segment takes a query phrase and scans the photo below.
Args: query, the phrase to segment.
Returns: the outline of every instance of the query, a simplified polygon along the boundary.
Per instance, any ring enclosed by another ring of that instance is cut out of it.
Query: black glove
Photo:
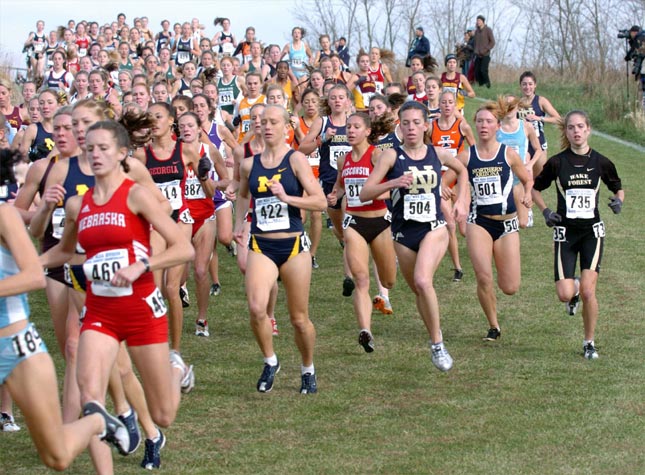
[[[233,122],[232,123],[234,127],[238,127],[241,122],[241,120],[240,116],[236,116],[233,120]]]
[[[608,205],[612,210],[614,214],[618,214],[621,212],[623,203],[621,199],[617,197],[611,197]]]
[[[211,168],[211,162],[210,160],[206,155],[199,160],[198,167],[198,177],[201,181],[206,179]]]
[[[546,224],[548,227],[552,227],[562,222],[562,216],[548,208],[543,209],[543,215],[545,219]]]

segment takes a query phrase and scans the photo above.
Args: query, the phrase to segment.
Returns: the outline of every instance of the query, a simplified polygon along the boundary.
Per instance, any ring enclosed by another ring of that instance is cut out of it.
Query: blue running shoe
[[[302,375],[302,382],[300,390],[300,394],[312,394],[317,392],[317,384],[316,377],[315,373],[306,373]]]
[[[129,432],[125,425],[116,417],[107,412],[103,405],[96,401],[87,402],[83,407],[83,415],[86,416],[97,413],[101,415],[105,422],[105,429],[103,433],[98,435],[100,439],[109,443],[115,447],[121,455],[128,455],[128,451],[130,444]]]
[[[140,444],[141,438],[140,431],[138,425],[138,419],[136,411],[132,408],[130,408],[130,415],[128,416],[119,415],[118,417],[120,421],[124,424],[127,429],[129,433],[130,441],[128,452],[128,454],[134,453],[138,448]]]
[[[261,376],[257,384],[257,391],[265,393],[271,391],[274,383],[274,379],[276,374],[280,371],[280,364],[278,361],[278,364],[274,366],[265,363]]]
[[[160,453],[161,449],[165,446],[166,439],[161,430],[159,430],[159,436],[156,442],[150,439],[145,439],[145,450],[144,457],[141,463],[141,467],[147,470],[151,470],[160,468]]]

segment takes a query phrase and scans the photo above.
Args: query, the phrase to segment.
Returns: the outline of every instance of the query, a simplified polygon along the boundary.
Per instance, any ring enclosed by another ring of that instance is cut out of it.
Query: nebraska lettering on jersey
[[[125,228],[126,224],[125,216],[123,213],[115,212],[100,212],[82,218],[78,224],[78,230],[79,232],[92,227],[101,226],[115,226]],[[89,211],[89,209],[86,205],[87,211]]]

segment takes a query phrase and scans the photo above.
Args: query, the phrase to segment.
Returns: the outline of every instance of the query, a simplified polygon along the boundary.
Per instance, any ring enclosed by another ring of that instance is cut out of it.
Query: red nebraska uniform
[[[114,287],[109,283],[118,270],[148,256],[150,252],[150,224],[143,218],[131,212],[127,205],[128,194],[135,182],[125,179],[106,204],[98,205],[93,201],[93,187],[84,195],[78,219],[78,242],[86,250],[87,260],[82,266],[88,282],[82,331],[94,330],[111,336],[119,341],[125,340],[132,346],[167,342],[167,331],[166,308],[160,292],[155,285],[152,273],[144,273],[129,287]]]
[[[371,161],[372,155],[375,148],[371,144],[362,157],[357,161],[352,160],[352,152],[348,152],[345,158],[341,175],[343,181],[347,202],[346,213],[367,211],[382,210],[386,208],[385,200],[371,200],[367,202],[360,202],[359,195],[361,190],[374,168]]]

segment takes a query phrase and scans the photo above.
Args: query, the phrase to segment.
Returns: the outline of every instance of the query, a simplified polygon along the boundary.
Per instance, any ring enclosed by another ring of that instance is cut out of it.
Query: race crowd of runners
[[[395,313],[389,294],[399,272],[410,289],[429,337],[430,361],[443,372],[454,366],[441,332],[439,302],[433,283],[434,275],[447,250],[453,263],[455,286],[464,278],[457,241],[465,238],[487,327],[482,339],[492,343],[500,337],[493,264],[499,289],[510,296],[520,288],[520,229],[533,226],[535,206],[553,230],[555,292],[572,316],[582,302],[584,358],[598,359],[594,338],[598,309],[595,291],[606,232],[597,203],[601,180],[613,194],[608,207],[619,214],[625,197],[614,163],[588,146],[591,127],[586,112],[577,109],[561,117],[549,100],[536,94],[536,76],[528,70],[519,77],[521,93],[474,105],[476,114],[464,117],[465,100],[477,96],[468,78],[475,68],[477,83],[490,88],[487,57],[495,41],[481,14],[458,51],[436,60],[423,47],[423,27],[417,27],[406,70],[377,45],[350,58],[345,39],[322,35],[310,45],[302,28],[296,26],[287,45],[263,45],[251,26],[239,37],[226,17],[213,20],[219,31],[209,39],[198,19],[182,23],[162,22],[155,32],[145,16],[131,22],[121,13],[113,23],[75,22],[49,31],[41,19],[25,41],[29,77],[20,86],[0,77],[0,250],[0,367],[2,430],[20,430],[12,414],[12,399],[17,403],[44,464],[62,470],[88,446],[97,473],[114,471],[109,443],[125,456],[144,444],[143,469],[159,469],[166,439],[161,429],[173,423],[181,398],[195,387],[194,367],[181,358],[184,307],[197,305],[196,337],[209,337],[209,299],[227,297],[218,277],[218,249],[235,256],[245,281],[251,327],[264,361],[256,391],[270,392],[281,366],[272,341],[279,332],[274,313],[280,281],[301,358],[301,394],[318,392],[314,355],[317,331],[309,317],[309,292],[323,229],[328,226],[344,250],[338,292],[352,298],[360,346],[368,353],[378,350],[371,326],[372,312]],[[45,288],[58,346],[65,359],[62,411],[58,401],[54,367],[41,336],[29,320],[28,291]],[[561,127],[561,151],[548,158],[545,122]],[[546,203],[541,193],[555,182],[558,203]],[[104,409],[109,393],[116,416]],[[193,278],[195,293],[189,296],[187,281]],[[40,256],[31,245],[31,238],[40,242]],[[477,42],[485,34],[486,48]]]

